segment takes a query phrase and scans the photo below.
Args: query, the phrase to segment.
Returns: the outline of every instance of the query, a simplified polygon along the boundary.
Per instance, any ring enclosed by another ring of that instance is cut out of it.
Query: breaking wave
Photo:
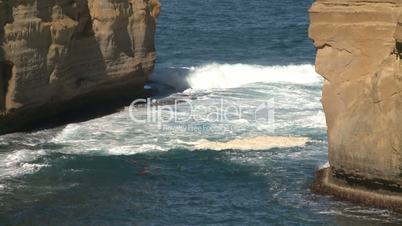
[[[280,83],[291,84],[318,85],[322,83],[322,78],[315,71],[314,65],[307,64],[303,65],[273,66],[268,66],[241,64],[223,64],[213,63],[197,67],[181,68],[171,68],[167,70],[158,71],[150,78],[155,82],[164,84],[175,88],[181,91],[188,88],[199,89],[215,89],[234,88],[253,83]]]

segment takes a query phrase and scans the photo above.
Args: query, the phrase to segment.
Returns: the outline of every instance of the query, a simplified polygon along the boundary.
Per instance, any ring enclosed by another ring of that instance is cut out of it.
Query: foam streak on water
[[[263,136],[258,136],[260,137],[246,138],[232,140],[225,142],[219,142],[215,141],[201,140],[191,143],[198,149],[221,150],[250,150],[248,151],[257,150],[268,150],[274,148],[288,148],[300,146],[301,147],[305,145],[309,138],[303,137],[285,137]]]

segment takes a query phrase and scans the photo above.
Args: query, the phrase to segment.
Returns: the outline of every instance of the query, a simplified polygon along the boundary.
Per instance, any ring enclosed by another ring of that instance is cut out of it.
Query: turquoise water
[[[30,133],[16,133],[0,137],[0,225],[379,225],[400,223],[401,216],[387,211],[364,207],[313,194],[308,189],[316,170],[327,162],[327,141],[325,120],[320,101],[322,80],[314,71],[314,49],[307,37],[308,16],[307,11],[312,1],[285,0],[281,1],[254,0],[248,1],[224,0],[162,0],[163,11],[159,20],[157,37],[158,63],[149,85],[161,91],[156,98],[162,104],[153,108],[155,114],[167,119],[173,111],[181,121],[147,122],[133,121],[130,112],[139,120],[149,117],[147,106],[129,107],[117,113],[88,121]],[[231,106],[226,120],[214,118],[213,110]],[[257,111],[268,102],[274,111],[266,121],[264,112]],[[183,101],[175,107],[171,103],[175,100]],[[241,109],[241,117],[237,114],[236,109]],[[308,142],[297,142],[301,137]],[[263,142],[254,142],[257,136]]]

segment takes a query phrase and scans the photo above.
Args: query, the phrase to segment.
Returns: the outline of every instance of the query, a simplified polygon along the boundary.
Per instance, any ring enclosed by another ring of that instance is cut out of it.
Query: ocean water
[[[388,211],[364,207],[311,193],[308,188],[314,177],[314,172],[327,163],[327,140],[325,119],[320,101],[322,80],[314,71],[315,50],[307,36],[308,20],[307,10],[313,1],[307,0],[218,0],[161,0],[163,7],[157,30],[158,63],[148,86],[159,91],[154,104],[128,107],[117,113],[88,121],[29,133],[17,133],[0,136],[0,225],[389,225],[401,223],[401,216]]]

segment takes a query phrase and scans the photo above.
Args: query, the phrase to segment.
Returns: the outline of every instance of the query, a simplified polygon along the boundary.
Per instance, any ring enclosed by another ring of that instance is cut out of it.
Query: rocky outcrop
[[[313,189],[369,204],[401,210],[402,204],[402,121],[401,116],[402,108],[402,0],[317,0],[310,9],[311,24],[309,34],[317,49],[316,68],[317,72],[325,78],[322,99],[328,127],[329,151],[330,168],[320,172],[319,181],[314,182]],[[373,192],[377,194],[366,197]],[[386,196],[390,199],[380,198]]]
[[[143,84],[154,67],[155,57],[154,38],[156,20],[159,14],[160,6],[158,0],[6,0],[0,1],[0,133],[18,130],[33,122],[74,107],[85,107],[88,103],[103,102],[126,95],[134,95],[142,90]]]

